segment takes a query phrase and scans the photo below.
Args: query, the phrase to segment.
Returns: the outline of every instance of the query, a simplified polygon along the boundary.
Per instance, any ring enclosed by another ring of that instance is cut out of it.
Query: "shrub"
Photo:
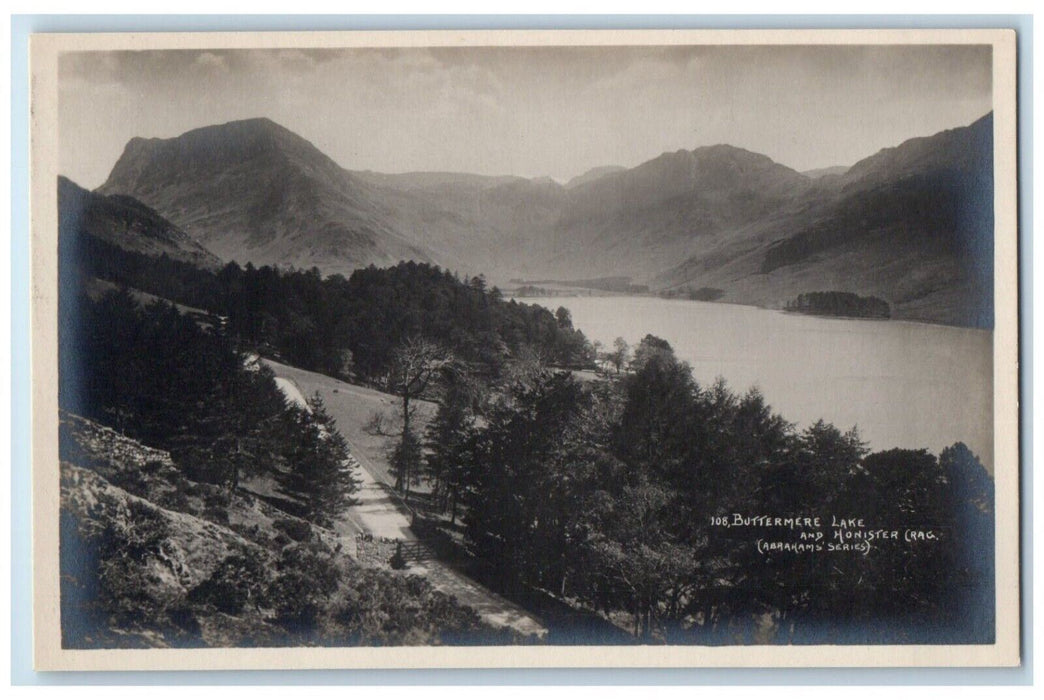
[[[261,531],[260,527],[256,524],[249,525],[242,523],[236,523],[229,526],[232,531],[249,540],[260,543],[268,543],[270,539],[267,534]]]
[[[227,508],[230,503],[230,497],[228,493],[224,491],[206,491],[203,495],[204,504],[209,508]]]
[[[160,460],[152,459],[145,462],[145,463],[141,468],[141,472],[148,475],[155,475],[166,469],[166,464]]]
[[[137,496],[146,496],[148,492],[148,481],[141,471],[133,468],[128,468],[116,472],[110,480],[113,485]]]
[[[212,574],[188,593],[189,602],[212,605],[220,611],[229,614],[239,614],[247,604],[258,604],[263,599],[267,581],[263,568],[257,557],[251,557],[240,555],[232,555],[221,562]]]
[[[301,520],[289,519],[280,519],[273,522],[273,527],[294,541],[299,542],[306,542],[310,540],[312,536],[312,527],[306,522]]]
[[[181,490],[173,489],[161,493],[156,499],[156,503],[165,509],[185,512],[190,508],[190,503],[187,496]]]
[[[196,482],[192,482],[182,477],[178,481],[178,486],[187,496],[192,497],[204,498],[211,492],[209,486]]]
[[[230,497],[225,491],[211,491],[204,494],[203,499],[204,506],[203,517],[214,522],[225,525],[229,523],[227,508],[230,502]]]
[[[276,621],[291,633],[305,635],[314,631],[331,595],[337,590],[342,575],[327,548],[317,545],[292,545],[283,551],[277,567],[279,572],[268,588],[266,602],[276,612]]]
[[[218,485],[224,484],[227,480],[226,470],[222,467],[215,465],[206,451],[194,446],[171,451],[171,455],[178,467],[187,479],[205,484]]]
[[[227,509],[220,507],[206,507],[203,512],[203,517],[208,520],[223,525],[228,525],[229,521]]]

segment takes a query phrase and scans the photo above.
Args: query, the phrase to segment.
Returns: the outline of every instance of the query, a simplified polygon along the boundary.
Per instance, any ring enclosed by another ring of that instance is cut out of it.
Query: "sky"
[[[725,143],[761,153],[797,170],[846,165],[910,138],[968,124],[991,110],[991,59],[989,46],[688,46],[680,47],[499,47],[380,49],[77,52],[62,54],[59,63],[59,171],[88,189],[100,186],[132,136],[171,138],[194,128],[246,118],[267,117],[303,136],[346,169],[387,172],[448,171],[496,175],[549,176],[563,182],[597,165],[632,167],[668,151]]]

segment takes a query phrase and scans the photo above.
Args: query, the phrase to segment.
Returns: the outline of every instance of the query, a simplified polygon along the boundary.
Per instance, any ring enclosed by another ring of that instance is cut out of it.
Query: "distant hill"
[[[762,155],[725,145],[666,153],[633,169],[607,175],[572,189],[552,232],[550,251],[544,262],[552,273],[545,277],[575,277],[630,276],[639,280],[648,279],[708,246],[716,245],[747,225],[773,215],[789,199],[808,190],[813,185],[810,179]]]
[[[216,269],[221,261],[186,233],[149,207],[134,198],[122,195],[106,196],[85,190],[61,175],[58,179],[59,240],[84,237],[91,237],[125,250],[155,256],[166,255],[170,258],[209,269]]]
[[[569,180],[564,186],[568,190],[576,187],[597,180],[607,175],[627,170],[622,166],[601,166],[593,168],[580,175]]]
[[[825,167],[803,171],[802,174],[810,178],[815,179],[830,176],[837,176],[842,175],[849,169],[848,166],[831,166],[829,167]]]
[[[703,288],[721,290],[720,300],[779,307],[799,294],[826,289],[885,298],[896,317],[988,327],[992,320],[992,115],[969,126],[905,142],[850,166],[797,172],[762,155],[724,144],[669,152],[633,168],[598,167],[562,186],[550,179],[437,172],[389,174],[345,170],[299,136],[264,118],[197,129],[173,139],[132,139],[100,193],[130,195],[144,202],[224,259],[345,273],[373,263],[381,267],[403,259],[434,263],[467,275],[483,273],[492,279],[582,279],[626,276],[659,292]]]
[[[734,243],[691,258],[658,277],[655,283],[669,288],[696,281],[726,290],[723,300],[774,306],[799,294],[826,288],[882,298],[891,304],[894,317],[982,327],[992,327],[992,248],[993,242],[992,113],[969,126],[911,140],[856,163],[843,175],[822,183],[812,196],[795,199],[774,215],[755,223]]]

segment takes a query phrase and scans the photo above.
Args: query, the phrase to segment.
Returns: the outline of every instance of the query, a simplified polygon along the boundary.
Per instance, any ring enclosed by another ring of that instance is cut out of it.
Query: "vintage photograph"
[[[37,37],[33,89],[34,333],[52,332],[53,358],[34,367],[39,408],[34,426],[38,644],[48,665],[145,650],[400,651],[375,664],[412,666],[423,650],[448,649],[459,665],[472,654],[507,649],[498,666],[601,647],[621,665],[717,663],[720,650],[806,666],[824,662],[812,649],[867,650],[866,663],[941,664],[914,649],[953,649],[947,663],[1016,664],[1018,655],[1014,36],[993,32],[631,33],[269,35]]]

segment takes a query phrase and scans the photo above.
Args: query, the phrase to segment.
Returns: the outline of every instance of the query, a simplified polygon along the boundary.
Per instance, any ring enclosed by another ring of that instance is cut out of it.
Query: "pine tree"
[[[425,462],[427,476],[433,488],[433,499],[444,512],[448,506],[451,512],[451,523],[455,522],[461,489],[465,480],[464,472],[467,460],[462,453],[474,428],[474,418],[470,408],[471,396],[466,386],[455,384],[448,388],[432,422],[428,427],[426,434],[427,454]]]
[[[300,501],[307,517],[320,525],[328,526],[353,504],[353,494],[359,489],[359,482],[351,471],[347,442],[338,431],[320,396],[317,392],[308,402],[308,408],[290,408],[295,429],[295,437],[287,453],[288,470],[282,478],[283,490]]]

